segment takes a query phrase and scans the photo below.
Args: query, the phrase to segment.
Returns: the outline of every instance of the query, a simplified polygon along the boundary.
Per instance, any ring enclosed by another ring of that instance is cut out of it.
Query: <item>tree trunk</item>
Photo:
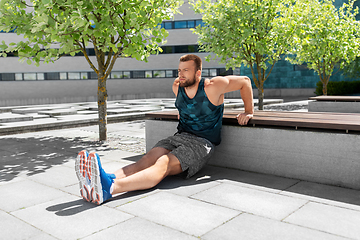
[[[262,86],[258,88],[258,108],[259,110],[263,110],[263,105],[264,95],[264,91],[262,87]]]
[[[99,126],[99,141],[106,141],[107,139],[107,97],[106,80],[103,75],[104,74],[100,74],[98,77],[98,90],[97,94],[98,100],[98,106]]]
[[[323,95],[326,96],[327,96],[327,83],[323,83],[323,88],[322,92],[323,90]]]

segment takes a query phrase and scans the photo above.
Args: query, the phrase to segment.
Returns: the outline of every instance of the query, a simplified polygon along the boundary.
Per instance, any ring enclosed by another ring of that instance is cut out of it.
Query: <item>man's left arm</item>
[[[240,90],[241,97],[244,103],[244,107],[245,109],[244,113],[241,113],[237,115],[237,119],[239,124],[242,125],[246,125],[251,118],[252,118],[254,113],[253,94],[250,77],[249,78],[245,76],[225,76],[225,82],[223,90],[223,94],[229,92],[236,91]]]

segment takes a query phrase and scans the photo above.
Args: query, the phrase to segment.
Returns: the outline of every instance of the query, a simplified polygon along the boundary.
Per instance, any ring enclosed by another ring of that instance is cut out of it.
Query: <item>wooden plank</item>
[[[259,126],[259,125],[301,128],[331,129],[336,130],[343,130],[360,131],[360,114],[329,113],[300,112],[268,111],[255,111],[254,117],[250,120],[248,125],[253,126]],[[177,120],[178,112],[176,111],[168,111],[164,112],[155,112],[146,114],[146,117],[168,120]],[[223,122],[225,124],[237,125],[236,115],[240,112],[234,111],[224,111]]]
[[[309,100],[324,101],[328,101],[351,102],[360,102],[360,96],[319,96],[315,97],[310,97]]]

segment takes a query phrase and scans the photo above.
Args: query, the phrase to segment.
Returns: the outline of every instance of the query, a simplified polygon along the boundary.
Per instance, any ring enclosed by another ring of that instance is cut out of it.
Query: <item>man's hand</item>
[[[248,121],[252,118],[253,118],[253,114],[245,113],[241,113],[239,114],[238,114],[236,118],[237,118],[239,125],[247,125]]]

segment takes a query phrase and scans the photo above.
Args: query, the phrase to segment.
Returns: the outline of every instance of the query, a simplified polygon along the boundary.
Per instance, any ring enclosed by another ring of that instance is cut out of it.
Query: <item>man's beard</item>
[[[185,81],[181,82],[180,83],[180,87],[188,87],[193,86],[196,82],[196,74],[193,75],[195,76],[191,79],[186,79]]]

